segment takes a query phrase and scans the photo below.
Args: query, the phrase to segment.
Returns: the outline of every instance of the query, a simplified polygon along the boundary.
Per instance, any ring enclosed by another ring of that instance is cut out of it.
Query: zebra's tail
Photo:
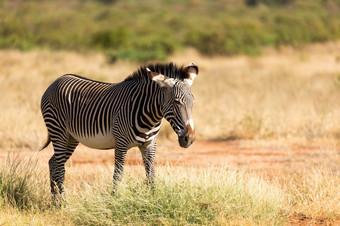
[[[45,143],[41,149],[38,151],[42,151],[44,149],[50,144],[51,140],[49,134]]]

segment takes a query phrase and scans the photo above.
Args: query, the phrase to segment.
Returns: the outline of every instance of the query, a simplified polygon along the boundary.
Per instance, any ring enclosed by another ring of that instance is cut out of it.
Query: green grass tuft
[[[213,168],[201,170],[182,168],[164,167],[158,168],[157,183],[154,191],[145,183],[134,175],[126,175],[116,195],[111,194],[110,183],[105,183],[98,181],[93,185],[87,184],[84,193],[72,192],[68,199],[65,211],[71,216],[75,224],[95,225],[118,224],[214,224],[225,221],[246,220],[250,222],[276,224],[282,220],[282,213],[287,210],[285,196],[279,188],[269,184],[258,178],[252,178],[243,173],[230,170]]]
[[[26,160],[19,158],[19,155],[9,154],[7,158],[5,167],[0,169],[0,205],[9,205],[15,208],[23,210],[27,210],[36,208],[43,209],[45,208],[48,200],[47,192],[43,190],[46,180],[40,180],[37,171],[37,161],[32,159],[28,159]]]

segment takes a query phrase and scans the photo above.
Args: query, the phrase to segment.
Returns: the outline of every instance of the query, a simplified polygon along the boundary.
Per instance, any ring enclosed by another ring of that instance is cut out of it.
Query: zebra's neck
[[[144,82],[132,84],[131,91],[131,97],[130,95],[131,103],[131,108],[132,124],[134,128],[140,132],[147,132],[156,128],[160,126],[160,123],[163,117],[163,113],[162,108],[164,100],[164,95],[163,90],[154,83],[150,81],[148,82]]]

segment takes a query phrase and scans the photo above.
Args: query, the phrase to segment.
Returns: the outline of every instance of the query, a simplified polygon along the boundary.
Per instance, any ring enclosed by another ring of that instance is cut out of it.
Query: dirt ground
[[[336,145],[315,144],[311,145],[295,145],[279,144],[275,142],[241,141],[201,141],[195,142],[192,146],[187,149],[179,147],[175,141],[159,141],[156,153],[156,165],[176,165],[201,168],[210,166],[239,168],[265,176],[277,176],[317,169],[324,166],[332,167],[336,170],[340,170],[340,151]],[[105,165],[110,166],[114,165],[114,150],[96,150],[79,145],[70,159],[67,164],[68,167],[83,165]],[[40,164],[47,165],[48,159],[52,156],[53,152],[52,145],[40,152],[27,149],[10,150],[10,151],[19,152],[21,156],[37,156]],[[140,152],[136,147],[129,150],[126,161],[126,165],[143,165]],[[9,151],[2,150],[0,153],[0,162],[4,162]]]

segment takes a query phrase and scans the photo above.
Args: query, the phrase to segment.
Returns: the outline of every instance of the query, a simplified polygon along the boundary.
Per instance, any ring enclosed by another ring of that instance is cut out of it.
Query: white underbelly
[[[115,141],[114,137],[110,134],[105,134],[99,133],[94,136],[88,137],[80,137],[74,136],[74,138],[80,142],[82,144],[91,148],[102,149],[107,149],[114,148],[115,146]]]

